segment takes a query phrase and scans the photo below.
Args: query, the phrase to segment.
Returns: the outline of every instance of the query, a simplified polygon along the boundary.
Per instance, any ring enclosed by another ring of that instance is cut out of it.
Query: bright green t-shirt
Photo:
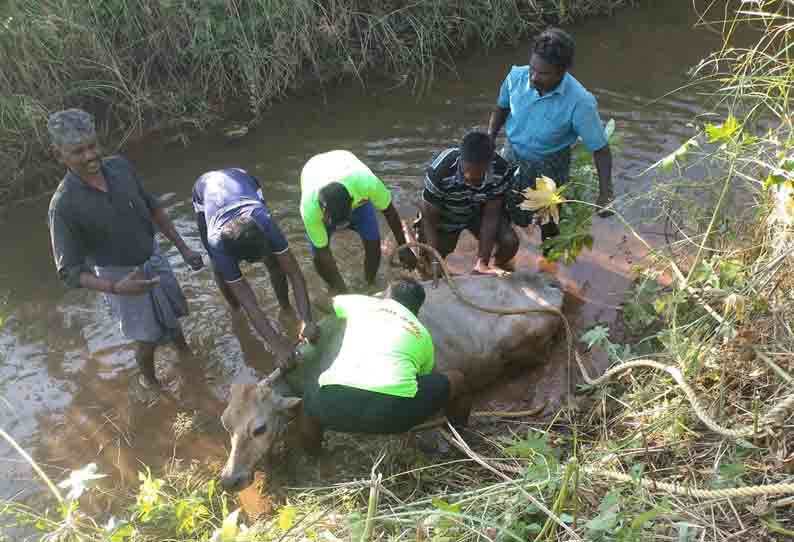
[[[434,349],[430,334],[413,313],[397,301],[360,295],[341,295],[334,298],[333,304],[337,317],[347,319],[342,345],[335,361],[319,378],[319,386],[340,385],[402,397],[414,397],[417,392],[417,376],[432,373]]]
[[[317,248],[325,248],[328,244],[328,236],[318,198],[319,190],[328,184],[334,182],[340,182],[351,195],[353,210],[371,200],[375,208],[382,211],[386,209],[391,202],[391,194],[381,180],[351,152],[343,150],[337,150],[315,155],[306,163],[301,173],[301,200],[300,209],[305,228],[311,242]]]

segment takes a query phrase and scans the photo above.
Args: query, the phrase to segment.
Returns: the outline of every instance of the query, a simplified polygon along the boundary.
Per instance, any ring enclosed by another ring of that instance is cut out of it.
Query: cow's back
[[[560,325],[559,317],[548,313],[533,313],[521,315],[498,315],[480,311],[465,305],[451,290],[447,282],[441,282],[435,290],[429,282],[425,282],[426,300],[418,316],[432,336],[435,349],[435,370],[462,369],[476,390],[494,381],[504,370],[506,365],[533,365],[544,362],[547,347]],[[558,310],[562,308],[562,292],[547,278],[527,272],[517,272],[504,277],[484,276],[468,276],[455,278],[458,288],[469,298],[483,306],[509,308],[550,308]],[[320,322],[321,338],[317,345],[302,345],[302,362],[299,368],[288,373],[287,379],[292,394],[303,396],[306,391],[316,387],[319,376],[332,363],[339,351],[344,335],[345,321],[334,317],[326,317]]]
[[[494,381],[504,371],[506,364],[530,366],[544,362],[548,346],[560,326],[559,316],[541,312],[518,315],[499,315],[481,311],[464,304],[454,293],[446,282],[441,282],[436,290],[426,282],[427,299],[420,312],[420,319],[431,333],[435,347],[437,370],[459,369],[464,371],[475,388],[480,388]],[[485,276],[455,277],[456,284],[466,297],[485,307],[516,308],[562,310],[563,294],[547,277],[527,272],[517,272],[503,277]]]

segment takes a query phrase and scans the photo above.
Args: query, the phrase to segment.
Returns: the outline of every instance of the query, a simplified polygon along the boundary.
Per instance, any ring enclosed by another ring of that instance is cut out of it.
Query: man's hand
[[[150,279],[143,279],[143,273],[140,269],[136,269],[125,277],[112,284],[111,293],[117,295],[141,295],[147,293],[159,284],[161,278],[157,277]]]
[[[601,191],[596,201],[596,205],[600,208],[597,213],[599,217],[606,218],[613,215],[615,213],[607,208],[613,203],[614,198],[611,192],[607,192]]]
[[[478,259],[473,268],[471,272],[472,275],[492,275],[501,276],[507,273],[506,271],[500,268],[492,267],[481,259]]]
[[[200,254],[186,247],[181,253],[182,256],[185,262],[192,270],[197,271],[203,268],[204,266],[203,260]]]
[[[305,322],[301,322],[301,328],[299,334],[299,340],[305,340],[311,343],[315,343],[319,340],[320,336],[320,329],[318,325],[313,322],[307,322],[303,321]]]
[[[277,367],[286,372],[293,369],[297,362],[296,356],[297,352],[286,339],[279,340],[277,345],[275,344],[271,345],[275,356],[275,363]]]
[[[409,249],[404,249],[399,252],[399,258],[404,267],[410,270],[417,268],[418,261],[413,251]]]

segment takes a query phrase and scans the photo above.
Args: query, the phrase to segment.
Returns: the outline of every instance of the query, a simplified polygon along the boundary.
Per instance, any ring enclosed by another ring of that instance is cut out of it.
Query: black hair
[[[473,131],[464,136],[461,146],[461,159],[468,164],[480,164],[488,162],[492,159],[494,150],[492,142],[489,136],[483,132]]]
[[[319,191],[318,198],[321,208],[328,211],[332,223],[337,224],[349,220],[352,210],[352,199],[346,188],[340,182],[332,182],[322,187]]]
[[[423,286],[417,280],[410,278],[401,278],[393,281],[389,286],[388,297],[398,302],[410,310],[413,314],[417,315],[421,307],[425,300],[426,295]]]
[[[574,57],[575,47],[575,43],[573,38],[570,34],[559,28],[548,28],[538,35],[533,44],[531,53],[536,54],[546,62],[566,70],[572,66]]]
[[[240,216],[231,220],[224,225],[221,230],[220,237],[224,244],[224,247],[232,257],[239,261],[243,260],[251,262],[259,260],[264,256],[269,246],[268,241],[260,227],[256,223],[251,216]]]

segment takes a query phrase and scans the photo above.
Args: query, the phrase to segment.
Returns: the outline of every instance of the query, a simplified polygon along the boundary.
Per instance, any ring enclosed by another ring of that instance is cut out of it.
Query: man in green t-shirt
[[[432,337],[416,316],[426,296],[422,285],[413,279],[401,279],[390,284],[384,299],[359,295],[342,295],[334,298],[333,305],[337,317],[345,320],[344,336],[336,359],[319,377],[318,387],[306,393],[303,404],[305,416],[303,425],[305,445],[310,450],[317,450],[321,443],[323,429],[354,433],[389,434],[406,432],[443,409],[453,424],[466,424],[471,405],[471,397],[465,390],[464,373],[456,370],[433,374],[434,352]]]
[[[381,211],[386,219],[398,245],[406,243],[400,218],[392,202],[391,194],[380,179],[350,151],[337,150],[315,155],[305,165],[301,174],[301,197],[300,210],[309,241],[316,269],[334,294],[347,293],[347,288],[330,250],[329,237],[335,230],[354,229],[361,237],[365,252],[365,278],[368,284],[373,285],[381,257],[381,241],[375,209]],[[402,250],[399,255],[403,264],[412,270],[416,265],[416,259],[412,251]]]

